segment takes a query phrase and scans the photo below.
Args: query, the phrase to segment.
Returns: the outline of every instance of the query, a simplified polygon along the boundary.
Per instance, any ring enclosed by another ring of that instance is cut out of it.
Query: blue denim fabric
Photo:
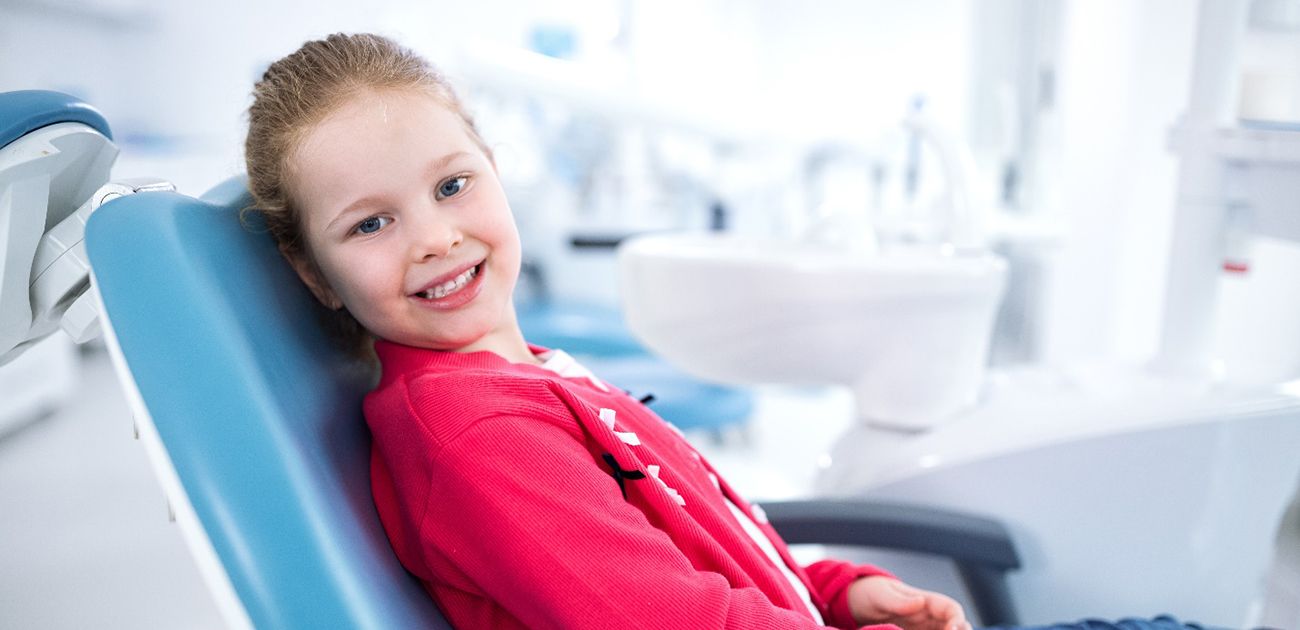
[[[1129,618],[1113,621],[1094,619],[1088,619],[1068,624],[1015,628],[1003,627],[986,629],[990,630],[1224,630],[1192,623],[1183,623],[1171,616],[1161,615],[1149,620],[1145,619]]]

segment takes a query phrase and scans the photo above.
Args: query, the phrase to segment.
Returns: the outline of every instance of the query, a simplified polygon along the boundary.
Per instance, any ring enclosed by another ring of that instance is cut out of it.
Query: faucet
[[[987,249],[978,203],[973,199],[972,187],[976,180],[974,164],[966,145],[954,137],[917,107],[901,121],[909,136],[904,168],[904,193],[910,207],[903,211],[903,215],[925,229],[888,234],[881,231],[886,203],[882,194],[888,175],[888,162],[859,145],[832,141],[816,144],[807,152],[803,162],[807,224],[801,240],[832,244],[848,242],[874,251],[879,244],[877,239],[911,241],[937,245],[944,254],[977,253]],[[863,172],[873,191],[860,213],[854,213],[852,208],[829,207],[825,195],[823,178],[830,165],[847,161],[862,163]],[[928,145],[937,155],[944,185],[937,203],[938,213],[933,217],[918,217],[919,210],[914,204],[920,177],[920,150]]]

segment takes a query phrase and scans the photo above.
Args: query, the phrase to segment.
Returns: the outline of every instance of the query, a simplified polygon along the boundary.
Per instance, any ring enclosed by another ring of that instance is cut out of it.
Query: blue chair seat
[[[584,358],[582,362],[600,378],[638,398],[651,393],[655,398],[648,404],[658,415],[683,430],[703,429],[713,431],[746,422],[752,413],[754,405],[752,393],[744,389],[708,383],[695,378],[650,355],[622,357],[598,357]]]
[[[547,300],[539,302],[521,303],[517,309],[518,322],[526,340],[541,346],[563,349],[570,354],[601,357],[634,355],[643,357],[647,352],[624,325],[621,314],[615,309],[606,306]]]
[[[518,321],[526,339],[532,343],[551,348],[559,348],[575,356],[599,377],[639,397],[648,393],[656,396],[651,409],[683,430],[697,429],[716,430],[745,422],[753,410],[752,395],[746,390],[704,382],[651,355],[631,334],[617,309],[601,305],[548,300],[523,304],[518,307]]]

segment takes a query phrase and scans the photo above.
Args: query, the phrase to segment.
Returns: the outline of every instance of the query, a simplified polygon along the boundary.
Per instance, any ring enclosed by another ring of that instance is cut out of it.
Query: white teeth
[[[469,269],[452,280],[419,294],[420,297],[427,299],[440,299],[458,291],[464,288],[476,275],[477,266]]]

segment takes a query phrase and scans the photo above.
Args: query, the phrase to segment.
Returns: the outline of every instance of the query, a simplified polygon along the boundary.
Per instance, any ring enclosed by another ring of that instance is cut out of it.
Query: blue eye
[[[439,197],[444,198],[454,196],[463,190],[468,177],[464,176],[458,176],[445,181],[439,186],[438,193]]]
[[[379,230],[392,220],[385,217],[372,216],[365,219],[354,228],[354,232],[365,234],[370,234]]]

